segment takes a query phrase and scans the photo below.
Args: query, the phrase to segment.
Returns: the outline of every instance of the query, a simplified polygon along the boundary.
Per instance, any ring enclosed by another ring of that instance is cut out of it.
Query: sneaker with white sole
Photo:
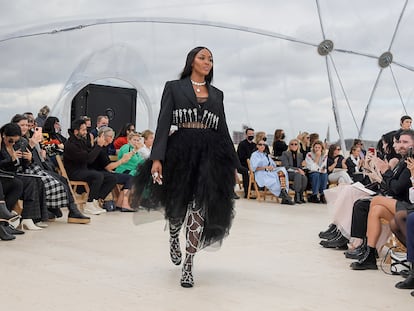
[[[87,202],[85,205],[84,209],[84,213],[94,215],[99,215],[103,213],[104,212],[98,211],[93,202]]]
[[[94,206],[96,209],[96,210],[101,212],[102,213],[106,213],[107,211],[101,207],[101,205],[99,201],[94,199],[93,202]]]

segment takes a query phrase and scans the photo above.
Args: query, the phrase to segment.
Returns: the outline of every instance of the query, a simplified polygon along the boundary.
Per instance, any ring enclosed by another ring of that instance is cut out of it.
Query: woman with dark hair
[[[341,149],[340,145],[336,144],[332,144],[329,148],[328,153],[327,165],[328,171],[328,181],[332,183],[345,184],[350,184],[353,182],[351,178],[347,172],[347,167],[345,158],[341,154]]]
[[[135,132],[135,128],[134,124],[130,123],[126,123],[119,132],[117,136],[116,136],[114,140],[113,145],[116,150],[120,149],[123,145],[128,144],[128,135],[131,133]]]
[[[185,219],[186,237],[186,254],[182,268],[181,287],[192,287],[194,283],[192,271],[194,254],[201,248],[222,240],[229,232],[233,216],[234,171],[239,164],[227,127],[223,102],[223,92],[211,85],[213,74],[213,60],[211,51],[204,47],[196,47],[188,53],[184,69],[179,80],[170,81],[166,83],[162,97],[155,138],[150,159],[137,169],[135,180],[134,202],[138,204],[144,191],[148,189],[153,200],[161,198],[161,205],[165,206],[166,217],[169,222],[170,236],[170,256],[173,264],[180,265],[182,257],[179,240],[179,233]]]
[[[288,149],[288,147],[284,140],[285,139],[285,135],[284,130],[280,129],[276,129],[274,134],[273,145],[273,154],[275,158],[279,158],[282,154],[282,153]]]
[[[29,140],[24,137],[28,130],[27,118],[22,115],[15,115],[12,119],[12,123],[16,124],[20,127],[22,136],[20,140],[16,143],[23,152],[23,156],[27,155],[27,162],[17,171],[37,176],[43,185],[44,202],[41,215],[37,220],[41,220],[31,229],[38,230],[34,227],[39,226],[45,227],[49,226],[43,221],[48,221],[50,212],[57,217],[62,217],[61,208],[67,207],[69,211],[68,218],[68,223],[79,223],[81,224],[90,222],[90,218],[82,214],[78,209],[68,188],[67,182],[66,184],[63,178],[58,175],[45,164],[46,156],[45,152],[40,148],[40,141],[42,141],[42,134],[40,130],[36,131]]]
[[[41,206],[39,201],[40,195],[38,189],[37,179],[34,177],[19,175],[15,173],[22,172],[25,167],[31,162],[31,155],[26,149],[16,148],[16,144],[20,141],[22,136],[20,127],[16,124],[12,123],[8,123],[0,129],[1,138],[2,136],[0,155],[0,169],[13,174],[14,178],[22,183],[22,187],[23,191],[22,195],[23,201],[23,205],[21,225],[23,229],[39,230],[42,229],[34,225],[33,219],[41,219]]]
[[[58,117],[49,116],[45,121],[42,130],[43,137],[42,146],[46,151],[47,155],[51,158],[56,167],[57,165],[55,158],[57,154],[63,154],[64,144],[67,140],[61,133],[61,128]]]

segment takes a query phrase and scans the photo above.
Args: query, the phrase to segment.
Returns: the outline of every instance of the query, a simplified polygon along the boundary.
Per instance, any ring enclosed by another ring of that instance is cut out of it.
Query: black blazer
[[[196,95],[194,91],[189,77],[179,80],[168,81],[165,86],[161,100],[161,104],[155,136],[150,158],[152,160],[164,160],[165,156],[170,129],[173,124],[173,111],[179,109],[197,109],[197,121],[201,121],[204,111],[208,111],[213,113],[218,117],[216,129],[228,143],[233,145],[226,122],[223,101],[223,92],[207,82],[206,86],[208,89],[208,100],[200,106],[197,102]]]

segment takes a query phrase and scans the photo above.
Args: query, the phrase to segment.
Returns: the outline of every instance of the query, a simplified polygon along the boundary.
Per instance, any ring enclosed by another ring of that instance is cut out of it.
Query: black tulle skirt
[[[215,131],[206,129],[180,129],[169,137],[163,168],[163,182],[162,186],[152,183],[151,171],[152,161],[148,160],[138,167],[133,183],[131,198],[133,206],[141,205],[150,209],[165,208],[165,219],[184,219],[190,206],[200,209],[205,219],[202,240],[202,246],[206,246],[223,239],[229,232],[234,214],[233,208],[234,202],[233,198],[235,178],[235,154],[234,147]]]

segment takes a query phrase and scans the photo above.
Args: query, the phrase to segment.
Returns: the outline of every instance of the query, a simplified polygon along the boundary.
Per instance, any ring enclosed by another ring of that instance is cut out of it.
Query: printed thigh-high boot
[[[193,263],[193,259],[195,254],[200,246],[200,242],[204,226],[204,217],[201,210],[195,203],[191,203],[191,205],[188,211],[186,227],[186,256],[183,265],[182,269],[181,286],[186,288],[193,287],[194,283],[192,272]]]
[[[170,242],[170,257],[172,262],[176,265],[180,265],[181,263],[182,255],[180,247],[179,238],[180,231],[183,223],[183,220],[178,218],[174,218],[169,220]]]

